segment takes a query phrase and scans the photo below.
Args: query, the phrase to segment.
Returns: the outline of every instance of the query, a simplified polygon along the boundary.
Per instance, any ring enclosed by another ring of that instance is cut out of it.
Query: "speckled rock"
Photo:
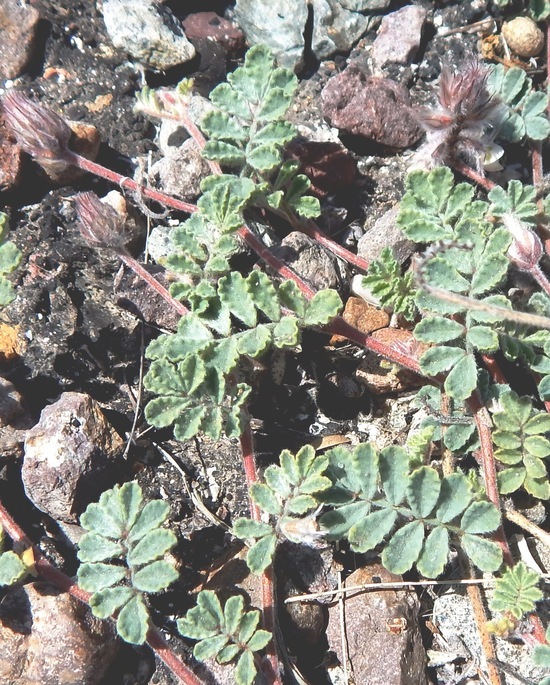
[[[340,0],[312,0],[313,16],[312,49],[316,57],[320,60],[326,59],[337,51],[348,51],[353,45],[368,29],[371,22],[371,18],[345,7]]]
[[[171,146],[169,152],[159,160],[153,164],[150,170],[149,177],[153,182],[167,194],[175,196],[184,201],[194,201],[200,194],[200,182],[211,173],[209,165],[201,155],[196,143],[191,139],[186,139],[181,146]]]
[[[40,15],[37,9],[28,3],[17,0],[3,0],[0,4],[0,78],[12,79],[17,77],[23,73],[31,58],[35,47],[35,41]]]
[[[88,607],[60,590],[43,582],[35,582],[13,590],[5,597],[0,605],[0,682],[5,685],[95,685],[100,682],[116,653],[119,645],[114,628],[110,622],[94,618]]]
[[[375,591],[358,594],[349,594],[344,601],[344,615],[349,671],[353,673],[355,682],[371,685],[427,685],[428,681],[425,673],[426,659],[417,619],[420,606],[416,594],[403,590]],[[345,657],[342,653],[342,620],[340,606],[335,603],[329,610],[329,621],[327,629],[328,649],[336,658],[326,672],[332,683],[342,682],[337,679],[342,672],[341,665]],[[366,568],[358,569],[346,579],[344,586],[352,586],[366,583],[400,581],[401,577],[390,573],[380,565],[375,564]]]
[[[405,87],[387,78],[369,76],[355,64],[351,64],[344,71],[330,79],[321,94],[324,114],[333,126],[344,132],[363,137],[382,145],[397,148],[405,148],[415,143],[421,136],[420,128],[412,116],[409,108],[410,102],[408,92]]]
[[[86,394],[69,392],[61,395],[57,402],[43,410],[38,424],[30,430],[25,441],[25,452],[22,473],[22,478],[27,496],[38,508],[53,517],[74,524],[88,504],[96,499],[102,491],[111,485],[115,478],[115,468],[124,443],[107,422],[97,403]]]
[[[223,45],[228,52],[235,52],[241,49],[244,45],[244,36],[241,30],[232,23],[214,12],[199,12],[188,15],[182,22],[186,37],[191,41],[205,39]]]
[[[387,247],[391,248],[395,258],[401,265],[411,256],[414,250],[414,243],[407,239],[397,224],[396,219],[399,212],[399,206],[397,205],[389,210],[377,220],[371,228],[359,239],[357,247],[358,255],[370,262],[379,258],[383,250]]]
[[[21,178],[22,158],[22,150],[15,144],[15,140],[7,127],[1,109],[0,111],[0,191],[12,190],[17,186]]]
[[[383,18],[376,38],[373,45],[373,58],[377,66],[381,69],[391,63],[406,65],[413,61],[418,51],[421,42],[424,25],[428,14],[426,9],[418,5],[409,5],[387,15]]]
[[[169,9],[152,0],[103,0],[103,15],[107,31],[115,47],[126,52],[147,67],[159,70],[165,70],[191,60],[196,54],[195,47],[187,40],[181,25],[175,18]]]

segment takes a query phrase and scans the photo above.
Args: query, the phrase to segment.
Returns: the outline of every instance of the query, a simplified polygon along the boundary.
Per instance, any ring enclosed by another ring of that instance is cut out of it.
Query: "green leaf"
[[[131,644],[143,644],[146,640],[147,634],[149,627],[149,614],[141,596],[134,596],[122,609],[119,614],[116,625],[118,633],[122,639]]]
[[[115,542],[95,533],[90,532],[83,535],[79,542],[78,558],[82,562],[95,562],[102,561],[121,556],[125,550],[119,542]]]
[[[383,551],[382,556],[382,563],[391,573],[400,574],[408,571],[417,560],[421,551],[424,538],[424,527],[421,521],[412,521],[404,526],[395,533]]]
[[[241,334],[238,339],[238,351],[241,355],[245,355],[256,358],[265,352],[269,348],[271,341],[271,330],[265,326],[260,325]]]
[[[318,326],[327,324],[332,319],[337,316],[342,306],[342,302],[337,292],[331,289],[325,289],[316,293],[308,303],[303,321],[305,326]]]
[[[271,633],[265,630],[257,630],[254,634],[249,640],[245,640],[248,642],[248,648],[253,651],[257,651],[262,649],[266,647],[270,641],[272,637]],[[259,616],[259,612],[256,611],[252,612],[248,612],[248,614],[254,614]]]
[[[464,326],[457,322],[441,317],[426,317],[417,324],[414,330],[414,335],[417,340],[427,343],[438,343],[451,341],[461,337],[464,333]]]
[[[253,682],[256,676],[257,670],[254,660],[253,653],[245,650],[239,659],[236,665],[234,673],[235,681],[236,685],[252,685]]]
[[[224,621],[225,625],[224,629],[227,634],[233,635],[237,630],[244,613],[244,598],[240,595],[235,595],[228,598],[224,607]]]
[[[440,493],[435,512],[437,519],[443,523],[448,523],[464,511],[470,502],[472,497],[470,484],[465,476],[461,473],[454,473],[442,479]]]
[[[221,111],[214,110],[207,112],[201,122],[201,128],[206,135],[210,138],[215,138],[219,140],[234,141],[246,141],[248,138],[248,131],[244,128],[233,118],[226,113]]]
[[[27,572],[27,568],[18,555],[12,551],[8,551],[0,554],[0,586],[9,586],[15,584],[24,577]]]
[[[161,500],[153,500],[146,503],[137,518],[135,523],[132,528],[129,535],[129,542],[135,543],[151,531],[160,527],[168,517],[170,511],[170,507],[168,503]]]
[[[20,262],[22,257],[22,253],[13,242],[6,242],[0,245],[0,274],[7,274],[12,272],[16,269]]]
[[[477,350],[483,353],[492,353],[499,349],[499,339],[497,333],[487,326],[473,326],[468,331],[466,338],[467,343],[474,347]]]
[[[221,664],[229,663],[231,661],[242,651],[239,646],[235,644],[228,644],[220,650],[216,656],[216,661]]]
[[[239,630],[236,641],[240,643],[248,643],[255,633],[260,619],[260,612],[255,610],[247,612],[243,615],[239,626]],[[267,631],[260,630],[259,633],[266,633]],[[268,641],[271,636],[268,632]]]
[[[276,534],[271,534],[262,538],[248,550],[246,561],[251,572],[260,576],[271,563],[275,552],[276,542]]]
[[[78,569],[77,575],[78,585],[84,590],[88,592],[96,592],[113,585],[119,582],[127,576],[127,569],[124,567],[101,563],[84,563]]]
[[[445,389],[448,395],[456,400],[466,400],[473,392],[477,386],[477,367],[475,359],[472,354],[468,354],[458,361],[447,377],[444,384]]]
[[[544,597],[538,586],[540,578],[538,574],[530,571],[522,561],[511,568],[507,568],[501,579],[497,579],[493,596],[489,603],[492,612],[510,612],[518,621],[526,613],[535,610],[535,603]]]
[[[547,477],[541,479],[531,478],[528,473],[523,484],[526,491],[530,494],[539,499],[544,500],[550,499],[550,484]]]
[[[233,272],[219,280],[218,291],[221,300],[230,310],[234,315],[249,327],[255,327],[257,320],[256,310],[251,296],[248,289],[246,280],[237,272]]]
[[[165,589],[179,578],[179,574],[173,564],[163,560],[157,560],[143,567],[133,574],[132,581],[134,587],[143,592],[154,593]]]
[[[211,91],[209,97],[211,102],[216,106],[234,116],[245,120],[250,117],[250,111],[248,103],[245,97],[234,89],[228,83],[222,83]]]
[[[419,572],[424,576],[428,578],[434,578],[440,575],[443,571],[448,558],[449,548],[449,537],[447,529],[443,526],[438,526],[430,533],[424,542],[422,551],[416,563]]]
[[[407,498],[413,512],[418,518],[425,518],[429,516],[436,504],[440,493],[441,483],[436,470],[427,466],[422,466],[410,474],[407,490]]]
[[[266,523],[244,518],[236,520],[233,526],[233,534],[237,537],[244,540],[251,538],[260,538],[272,533],[272,526]]]
[[[450,369],[466,356],[463,349],[445,346],[439,346],[428,349],[422,356],[420,360],[420,368],[423,373],[430,376],[435,376]]]
[[[80,523],[82,527],[101,536],[118,540],[122,535],[124,531],[124,527],[121,523],[117,521],[106,512],[105,508],[98,503],[91,503],[87,508],[80,518]]]
[[[502,494],[508,494],[515,491],[521,487],[524,482],[526,474],[526,471],[524,467],[512,468],[501,470],[497,475],[499,492]]]
[[[407,487],[408,481],[409,459],[407,452],[403,448],[396,446],[392,446],[384,448],[380,452],[379,460],[380,466],[380,476],[382,487],[389,503],[394,505],[398,505],[403,501]]]
[[[250,495],[254,502],[263,510],[273,515],[277,516],[281,515],[283,508],[281,500],[277,494],[269,487],[265,484],[261,483],[254,483],[249,487]]]
[[[524,448],[531,454],[540,458],[544,458],[550,455],[550,441],[539,435],[533,435],[528,437],[524,441]]]
[[[281,468],[273,465],[271,465],[264,471],[264,479],[269,488],[280,495],[283,499],[287,499],[292,494],[292,487],[288,479]]]
[[[301,217],[314,219],[321,215],[321,207],[318,198],[309,195],[294,199],[288,202],[292,209]]]
[[[296,136],[296,127],[288,121],[276,121],[270,123],[263,127],[256,133],[254,135],[254,144],[276,144],[280,146],[285,145],[293,140]]]
[[[280,349],[291,347],[295,347],[299,343],[300,332],[295,316],[285,316],[273,327],[273,342],[274,346]]]
[[[127,556],[127,561],[130,566],[137,566],[150,562],[161,557],[178,543],[175,535],[172,531],[164,529],[157,529],[149,532],[140,539],[136,546],[131,549]]]
[[[492,572],[498,569],[502,563],[502,550],[498,544],[489,540],[474,535],[466,534],[462,537],[462,547],[474,565],[482,571],[487,572]]]
[[[350,544],[354,552],[363,553],[373,548],[380,543],[391,530],[397,518],[397,511],[387,508],[371,513],[364,517],[357,523],[350,528],[347,536]]]
[[[245,163],[246,159],[244,151],[235,145],[218,140],[209,140],[206,143],[202,151],[203,156],[207,159],[214,160],[231,167],[238,166]]]
[[[535,435],[550,432],[550,414],[543,412],[538,412],[532,416],[523,426],[523,431],[528,435]]]
[[[303,319],[305,315],[307,302],[305,296],[300,291],[298,287],[294,281],[288,280],[283,282],[279,288],[279,294],[282,306],[287,308],[296,313],[299,318]]]
[[[98,618],[105,619],[112,616],[117,610],[125,604],[133,597],[135,593],[133,589],[128,587],[118,586],[119,587],[108,588],[94,593],[90,599],[90,606],[94,615]]]
[[[247,154],[246,159],[249,164],[254,168],[260,171],[266,172],[271,170],[279,164],[281,160],[281,153],[275,146],[271,144],[260,145]]]
[[[492,503],[481,501],[475,501],[467,508],[461,519],[460,525],[461,529],[467,533],[476,534],[488,533],[497,529],[500,523],[500,516],[498,511]]]
[[[269,319],[276,322],[280,320],[281,316],[281,310],[278,298],[277,292],[270,278],[263,272],[254,268],[246,279],[247,287],[256,307],[262,311]]]

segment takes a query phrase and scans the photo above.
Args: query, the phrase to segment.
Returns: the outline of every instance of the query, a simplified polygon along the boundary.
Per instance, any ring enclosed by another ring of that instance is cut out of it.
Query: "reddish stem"
[[[469,399],[467,403],[474,416],[480,441],[480,451],[481,463],[483,471],[486,491],[489,499],[501,513],[501,509],[493,447],[491,430],[492,424],[488,411],[482,402],[478,392],[476,390]],[[502,522],[494,535],[495,539],[501,547],[503,552],[504,562],[509,566],[515,564],[505,536]]]
[[[486,190],[487,192],[495,188],[497,184],[496,184],[480,174],[470,167],[462,162],[458,160],[453,162],[454,168],[464,176],[468,178],[476,183]]]
[[[494,382],[500,384],[509,384],[508,380],[502,371],[497,361],[490,355],[481,355],[482,359]]]
[[[247,421],[245,429],[240,438],[240,443],[241,447],[243,464],[249,497],[249,505],[252,519],[256,521],[261,521],[261,517],[259,507],[250,496],[250,485],[259,481],[254,456],[253,438],[249,420]]]
[[[35,567],[40,576],[62,590],[67,592],[80,601],[89,605],[90,594],[81,589],[72,579],[51,564],[38,548],[33,545],[31,541],[0,502],[0,524],[13,540],[26,546],[32,548],[35,561]],[[160,658],[176,676],[186,685],[205,685],[203,681],[196,676],[179,658],[169,647],[156,628],[152,627],[148,632],[147,641]]]

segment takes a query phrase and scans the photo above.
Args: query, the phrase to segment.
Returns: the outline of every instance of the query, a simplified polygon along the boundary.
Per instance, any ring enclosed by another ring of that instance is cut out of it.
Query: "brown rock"
[[[96,685],[102,679],[117,651],[119,645],[112,623],[94,618],[88,607],[60,590],[41,581],[11,591],[0,604],[0,682],[5,685]]]
[[[236,52],[244,47],[244,35],[242,31],[231,22],[225,19],[214,12],[199,12],[188,15],[182,22],[185,34],[188,40],[192,41],[200,39],[209,39],[210,41],[222,44],[228,52]]]
[[[386,15],[382,20],[378,34],[373,45],[373,58],[380,69],[392,63],[407,65],[414,59],[421,42],[423,29],[427,16],[427,10],[417,5],[408,5]]]
[[[340,281],[340,275],[336,258],[330,255],[311,238],[300,232],[291,232],[280,243],[272,249],[273,253],[310,285],[316,289],[337,288]]]
[[[61,395],[57,402],[43,410],[38,424],[29,431],[25,443],[25,453],[22,471],[22,478],[27,496],[41,510],[53,517],[71,523],[76,523],[79,516],[89,503],[97,499],[101,492],[112,484],[115,468],[124,443],[107,422],[97,403],[85,394],[68,392]]]
[[[289,150],[290,156],[300,162],[302,172],[311,180],[312,184],[310,191],[321,198],[330,193],[334,193],[347,187],[353,183],[357,175],[357,165],[355,161],[340,144],[331,142],[320,142],[305,141],[292,144]]]
[[[0,364],[4,365],[14,361],[23,355],[26,346],[25,341],[19,325],[12,326],[8,324],[0,323]]]
[[[166,193],[177,197],[185,201],[194,201],[200,194],[200,185],[203,179],[210,175],[211,171],[206,161],[202,156],[194,140],[188,139],[178,146],[168,146],[164,156],[152,165],[149,176],[151,180]]]
[[[415,143],[421,137],[421,130],[409,111],[410,100],[406,88],[390,79],[366,75],[356,64],[351,64],[344,71],[330,79],[321,94],[324,115],[332,125],[344,132],[363,137],[382,145],[397,148],[405,148]]]
[[[528,17],[517,17],[512,20],[505,23],[502,28],[502,34],[511,50],[520,57],[529,58],[537,56],[542,51],[545,41],[544,34],[533,20]]]
[[[23,3],[18,0],[2,0],[0,7],[0,78],[9,79],[15,78],[23,73],[32,56],[38,23],[40,19],[39,11],[27,3]]]
[[[21,173],[22,154],[21,150],[16,144],[14,138],[7,127],[1,109],[0,111],[0,190],[11,190],[17,186],[19,182]],[[2,10],[0,8],[0,19]]]
[[[344,602],[344,625],[342,626],[340,608],[338,604],[330,606],[327,633],[329,648],[338,662],[326,670],[332,682],[340,682],[335,679],[345,657],[342,653],[342,629],[346,634],[348,668],[354,675],[354,682],[372,685],[427,685],[428,681],[425,674],[426,658],[417,621],[419,602],[416,594],[403,590],[369,591],[347,596]],[[400,581],[401,577],[390,573],[380,565],[376,564],[355,571],[346,579],[344,586],[352,586],[366,583]]]
[[[374,331],[388,326],[390,321],[389,314],[358,297],[350,297],[347,301],[342,316],[346,322],[365,333],[369,334]],[[335,335],[330,340],[331,345],[341,342],[346,342],[349,340],[343,336]]]

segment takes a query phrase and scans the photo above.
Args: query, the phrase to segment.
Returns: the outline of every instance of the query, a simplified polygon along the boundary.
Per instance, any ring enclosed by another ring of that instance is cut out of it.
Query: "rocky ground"
[[[300,78],[298,96],[290,114],[303,139],[289,153],[301,160],[323,204],[322,226],[331,237],[371,261],[389,244],[405,263],[413,247],[396,232],[393,221],[410,159],[423,134],[409,109],[433,100],[442,60],[454,65],[480,50],[481,32],[499,31],[503,15],[496,5],[485,0],[405,3],[386,0],[314,0],[310,3],[209,0],[164,3],[172,18],[161,21],[159,7],[148,1],[102,0],[4,0],[0,5],[0,92],[19,89],[76,123],[81,143],[100,164],[194,202],[203,168],[195,156],[134,110],[136,92],[143,86],[173,86],[186,75],[194,78],[197,92],[204,96],[239,64],[248,45],[265,41]],[[18,298],[3,310],[0,326],[0,500],[52,563],[71,576],[77,571],[74,544],[79,535],[78,514],[105,489],[117,482],[137,477],[147,496],[167,498],[171,505],[171,526],[180,540],[176,551],[183,581],[153,601],[155,621],[171,635],[175,618],[191,606],[189,593],[211,576],[228,550],[228,537],[208,511],[228,523],[247,513],[248,505],[238,442],[198,440],[179,445],[168,431],[149,431],[143,417],[140,390],[144,346],[162,330],[173,328],[177,319],[169,309],[113,257],[90,248],[75,228],[74,194],[91,189],[102,197],[115,186],[103,180],[77,173],[53,180],[15,146],[0,113],[0,209],[8,214],[12,239],[24,256],[14,277]],[[419,379],[384,366],[373,354],[310,333],[299,351],[286,357],[283,377],[276,382],[272,359],[259,374],[252,409],[258,465],[269,465],[283,447],[294,449],[313,440],[373,441],[379,447],[405,440],[416,415],[411,403]],[[486,682],[480,672],[481,650],[467,595],[438,589],[360,595],[347,603],[346,617],[353,682],[359,685]],[[176,682],[148,648],[117,647],[109,625],[91,620],[63,596],[39,586],[5,593],[0,609],[0,682],[5,683],[97,683],[123,685]],[[339,668],[341,623],[338,605],[280,611],[281,626],[290,656],[311,685],[346,682]],[[334,287],[347,299],[353,270],[301,235],[290,234],[277,249],[315,287]],[[349,585],[389,576],[384,569],[340,552],[327,566],[329,579],[315,579],[321,588],[340,569]],[[528,648],[501,641],[498,656],[506,665],[508,683],[536,682],[542,676],[531,664]],[[312,586],[303,576],[311,560],[284,555],[277,569],[280,599]],[[148,219],[139,209],[141,201],[127,195],[133,218],[131,253],[143,260],[147,233],[156,225],[167,226],[184,215]],[[363,330],[394,336],[386,314],[357,301],[349,314]],[[243,584],[252,597],[257,590],[239,576],[238,556],[235,569],[227,563],[218,587]],[[395,635],[387,628],[396,617],[405,617],[407,629]],[[191,644],[173,638],[174,649],[189,659]],[[59,464],[45,465],[45,456],[59,444]],[[543,60],[533,62],[533,78],[544,80]],[[80,675],[62,677],[52,663]],[[230,673],[204,676],[232,683]],[[518,149],[517,169],[525,161]],[[21,628],[30,615],[33,626]]]

